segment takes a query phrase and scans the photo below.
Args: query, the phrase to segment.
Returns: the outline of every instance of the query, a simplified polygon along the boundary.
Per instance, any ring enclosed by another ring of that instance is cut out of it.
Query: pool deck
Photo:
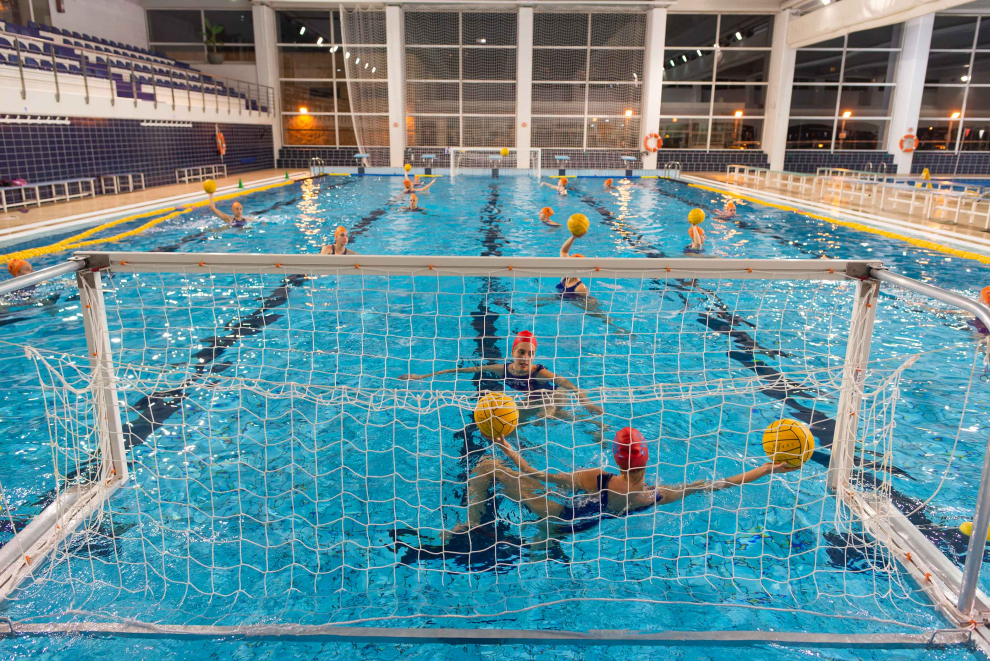
[[[775,205],[790,204],[820,214],[873,227],[884,231],[899,232],[931,242],[990,256],[990,232],[973,225],[934,221],[924,217],[919,213],[912,214],[888,210],[879,211],[875,206],[840,199],[837,195],[820,199],[818,195],[784,190],[774,187],[755,188],[726,183],[726,173],[698,172],[686,173],[687,181],[716,188],[731,193],[765,200]]]
[[[188,201],[189,196],[203,193],[202,181],[153,187],[129,193],[102,195],[94,197],[29,207],[26,214],[20,209],[13,209],[4,214],[0,214],[0,244],[10,244],[41,233],[57,233],[61,230],[79,226],[89,220],[96,222],[109,216],[121,215],[147,206],[177,204]],[[285,177],[287,171],[291,179],[309,176],[309,172],[290,169],[265,169],[216,179],[218,194],[234,192],[240,180],[247,189]]]

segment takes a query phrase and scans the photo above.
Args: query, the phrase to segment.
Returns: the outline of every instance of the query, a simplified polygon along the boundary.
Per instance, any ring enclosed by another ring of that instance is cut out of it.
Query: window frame
[[[177,46],[189,48],[193,46],[199,46],[202,50],[204,57],[202,61],[207,62],[206,56],[209,52],[209,48],[201,38],[198,42],[167,42],[153,41],[151,31],[151,21],[147,20],[149,11],[197,11],[200,16],[200,31],[205,33],[205,12],[227,11],[232,12],[244,13],[245,9],[180,7],[158,6],[144,6],[146,27],[149,50],[154,51],[160,46]],[[257,63],[257,52],[253,34],[253,15],[252,18],[252,42],[238,42],[234,44],[225,44],[225,46],[249,46],[256,57],[248,62]],[[250,9],[246,13],[250,13]]]

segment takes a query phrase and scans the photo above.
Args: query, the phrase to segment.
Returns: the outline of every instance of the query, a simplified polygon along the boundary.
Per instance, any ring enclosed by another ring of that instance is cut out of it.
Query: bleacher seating
[[[267,102],[252,98],[251,86],[246,93],[220,79],[198,71],[188,64],[174,60],[161,53],[134,46],[31,22],[27,26],[0,22],[0,66],[20,67],[30,71],[53,72],[59,75],[86,77],[113,81],[114,96],[148,102],[172,103],[176,92],[186,92],[186,98],[193,94],[226,99],[240,99],[244,110],[265,113],[270,112]],[[258,94],[258,87],[253,84],[254,92]]]

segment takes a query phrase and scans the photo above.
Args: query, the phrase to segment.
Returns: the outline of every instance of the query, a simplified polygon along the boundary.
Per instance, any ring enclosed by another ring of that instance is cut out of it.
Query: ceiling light
[[[632,117],[633,113],[634,112],[630,109],[626,109],[628,110],[625,110],[625,117],[628,117],[626,118]]]
[[[675,66],[675,62],[672,58],[670,61],[670,64],[672,67]]]
[[[308,108],[306,107],[300,107],[299,109],[299,113],[302,114],[308,114]]]
[[[349,58],[350,54],[349,52],[345,52],[345,60]]]
[[[486,44],[487,42],[488,41],[484,38],[479,38],[477,41],[477,43],[482,44]]]
[[[831,1],[832,0],[821,0],[822,4],[825,5],[829,5]]]
[[[741,110],[737,110],[736,112],[735,110],[734,116],[737,118],[739,118],[743,116],[743,111]]]
[[[366,69],[367,69],[369,65],[368,61],[367,63],[366,61],[365,68]]]
[[[322,45],[322,44],[324,40],[322,36],[320,37],[319,37],[317,41],[317,45]]]
[[[738,41],[742,41],[743,38],[740,32],[736,31],[735,36]]]
[[[360,62],[360,57],[357,57],[355,63],[355,64],[359,64]]]
[[[851,117],[851,111],[844,111],[842,115],[842,117],[845,119],[849,119],[847,118]]]
[[[306,27],[304,26],[300,28],[299,35],[304,35],[306,31]]]
[[[371,71],[371,72],[373,75],[376,71],[376,67],[373,67]]]
[[[950,117],[952,119],[957,119],[959,118],[961,113],[957,111],[958,112],[953,112]]]
[[[698,48],[697,53],[700,58],[702,55],[702,53],[700,49],[699,50]]]
[[[682,59],[685,63],[686,62],[688,61],[686,55],[683,55],[682,53]]]
[[[963,82],[967,82],[969,80],[969,76],[963,76],[959,79]]]

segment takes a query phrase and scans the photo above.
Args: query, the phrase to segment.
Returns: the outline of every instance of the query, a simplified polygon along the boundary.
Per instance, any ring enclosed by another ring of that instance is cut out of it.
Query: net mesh
[[[344,11],[343,30],[345,47],[344,64],[346,68],[350,115],[337,117],[339,122],[350,118],[358,147],[389,145],[388,114],[388,78],[385,12],[381,10],[355,9]]]
[[[506,147],[515,145],[517,15],[511,12],[406,11],[404,15],[406,49],[407,144],[413,147]]]
[[[537,178],[542,177],[541,160],[541,154],[539,149],[528,149],[528,159],[524,161],[519,155],[519,149],[509,149],[507,154],[503,155],[500,149],[466,148],[451,148],[450,153],[450,172],[452,177],[461,174],[489,174],[495,169],[501,170],[522,168],[531,170],[532,174]]]
[[[104,273],[108,336],[116,371],[94,382],[83,357],[34,352],[51,430],[52,451],[62,491],[106,481],[106,443],[97,431],[100,394],[111,384],[118,390],[131,476],[96,512],[63,539],[49,561],[11,596],[7,613],[11,618],[109,620],[127,618],[159,625],[393,623],[430,627],[480,618],[484,626],[663,629],[758,628],[867,631],[934,625],[932,608],[893,558],[826,489],[825,482],[853,304],[854,282],[770,279],[676,278],[581,267],[535,269],[507,278],[439,266],[424,271],[321,268],[312,274],[264,275],[225,271]],[[808,424],[819,446],[800,472],[772,475],[737,488],[710,489],[623,516],[596,518],[588,529],[541,535],[542,510],[551,502],[587,508],[587,496],[556,485],[527,491],[528,506],[512,495],[524,482],[491,485],[492,461],[510,462],[471,422],[480,392],[503,389],[517,397],[522,421],[509,440],[537,470],[556,473],[593,468],[616,472],[607,441],[622,426],[638,427],[648,444],[647,484],[667,487],[720,479],[766,463],[761,434],[776,419],[793,418]],[[900,369],[875,365],[863,382],[852,483],[875,496],[889,491],[892,421]],[[515,332],[532,329],[539,341],[535,361],[572,385],[541,393],[517,392],[502,378]],[[577,301],[556,291],[560,276],[580,276],[592,295]],[[452,375],[449,369],[485,367],[487,371]],[[468,519],[468,504],[481,508],[478,519]]]
[[[646,15],[642,12],[613,12],[603,13],[540,11],[534,13],[532,144],[537,147],[552,148],[609,149],[637,149],[639,140],[646,26]]]

